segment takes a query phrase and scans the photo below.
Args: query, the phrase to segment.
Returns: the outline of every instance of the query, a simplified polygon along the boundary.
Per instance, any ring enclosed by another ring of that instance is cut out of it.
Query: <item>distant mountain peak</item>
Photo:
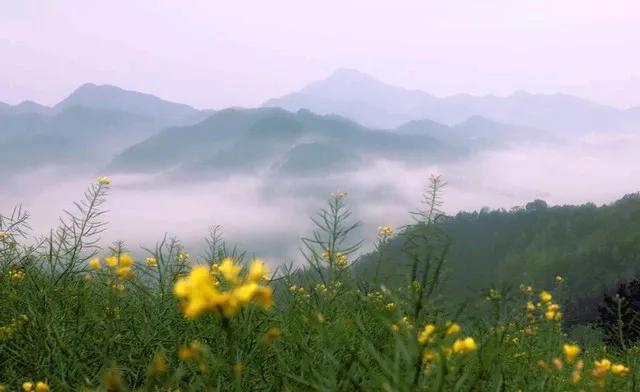
[[[99,85],[92,83],[85,83],[75,90],[66,98],[55,106],[56,111],[61,111],[73,106],[85,106],[95,109],[110,110],[126,112],[145,117],[154,118],[176,119],[193,114],[195,109],[187,105],[167,101],[150,94],[125,89],[111,85]]]
[[[370,75],[355,69],[347,68],[338,68],[330,75],[324,80],[350,81],[356,81],[376,83],[383,83]]]

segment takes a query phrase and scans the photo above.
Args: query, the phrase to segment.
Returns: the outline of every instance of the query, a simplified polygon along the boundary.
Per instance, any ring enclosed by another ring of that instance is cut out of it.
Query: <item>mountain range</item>
[[[552,131],[559,136],[608,131],[633,131],[640,127],[640,117],[638,108],[622,110],[599,104],[566,94],[533,94],[521,91],[506,97],[488,96],[476,96],[462,94],[439,98],[422,91],[405,89],[384,83],[358,71],[347,69],[339,69],[327,78],[310,84],[298,91],[266,101],[263,106],[284,108],[293,112],[303,108],[319,113],[333,113],[345,116],[368,126],[387,128],[394,128],[410,121],[428,119],[449,125],[454,125],[474,116],[480,116],[494,121]]]
[[[459,95],[439,98],[425,92],[394,87],[357,71],[343,69],[294,93],[270,100],[260,108],[249,109],[199,110],[184,104],[167,101],[154,96],[107,85],[84,84],[52,108],[28,100],[17,105],[0,104],[0,171],[17,171],[51,165],[92,168],[98,171],[196,173],[204,178],[215,175],[267,170],[286,175],[318,176],[339,170],[353,170],[379,159],[431,163],[466,157],[478,151],[504,148],[510,145],[558,141],[593,131],[629,131],[640,125],[640,108],[620,110],[567,95],[538,95],[521,92],[507,97]]]

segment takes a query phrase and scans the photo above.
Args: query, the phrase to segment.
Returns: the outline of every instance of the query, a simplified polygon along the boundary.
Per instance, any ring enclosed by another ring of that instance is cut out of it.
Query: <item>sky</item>
[[[230,106],[255,106],[272,97],[289,93],[342,67],[358,69],[393,85],[424,90],[439,96],[460,93],[507,95],[517,90],[545,93],[568,92],[619,107],[640,106],[640,3],[636,0],[521,0],[404,0],[388,1],[334,0],[312,1],[290,0],[251,1],[171,0],[19,0],[0,0],[0,102],[15,104],[27,99],[49,105],[55,104],[83,83],[111,84],[203,108],[219,109]]]

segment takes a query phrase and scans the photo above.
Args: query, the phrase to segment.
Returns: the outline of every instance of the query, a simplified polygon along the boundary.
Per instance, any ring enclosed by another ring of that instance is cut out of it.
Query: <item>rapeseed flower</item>
[[[612,374],[619,376],[625,376],[629,374],[630,370],[630,369],[622,364],[612,364],[610,368]]]
[[[431,324],[426,324],[422,331],[419,334],[417,339],[420,344],[425,344],[430,343],[433,339],[433,335],[436,330],[436,329],[435,325]]]
[[[88,263],[89,267],[95,270],[98,270],[102,268],[102,266],[99,258],[92,258]]]
[[[226,318],[233,316],[239,308],[254,301],[266,310],[272,306],[272,288],[260,285],[255,280],[259,274],[261,278],[266,271],[260,260],[255,261],[250,268],[255,274],[248,273],[244,280],[240,279],[241,266],[235,263],[230,259],[225,259],[221,264],[219,270],[226,280],[234,286],[225,291],[218,290],[217,283],[213,278],[208,267],[204,266],[196,266],[187,277],[179,279],[174,286],[174,293],[182,302],[184,316],[189,319],[194,319],[206,312],[214,312]]]
[[[448,322],[447,325],[447,329],[446,331],[447,335],[453,335],[458,334],[461,330],[460,324]]]
[[[123,279],[128,279],[133,277],[134,273],[131,267],[129,266],[122,266],[121,268],[120,266],[116,272],[117,277]]]
[[[149,257],[145,259],[145,261],[147,265],[153,267],[157,267],[157,259],[153,257]]]
[[[22,383],[22,387],[23,391],[27,392],[31,392],[34,391],[34,383],[30,381],[29,381]]]
[[[550,302],[553,298],[551,294],[550,293],[546,291],[542,291],[539,295],[541,301],[544,303]]]
[[[234,262],[231,258],[225,258],[220,265],[218,269],[225,279],[232,284],[236,284],[238,281],[238,276],[241,271],[242,267]]]
[[[393,233],[393,228],[389,226],[379,226],[378,229],[378,236],[382,238],[386,238],[391,236]]]
[[[606,359],[596,360],[594,363],[593,375],[597,378],[602,378],[608,373],[611,368],[611,363],[608,359],[604,358]]]
[[[110,267],[116,267],[118,264],[118,258],[115,256],[109,256],[105,258],[105,263]]]
[[[477,350],[477,345],[475,341],[472,337],[467,337],[462,339],[457,339],[454,343],[452,348],[455,353],[463,354],[471,352]]]
[[[107,186],[111,185],[111,181],[108,177],[104,176],[99,176],[96,181],[99,185],[103,186]]]
[[[130,267],[132,266],[134,261],[132,257],[127,253],[124,253],[119,256],[119,266],[122,267]]]
[[[564,344],[563,347],[563,352],[566,360],[568,364],[573,364],[578,356],[581,352],[581,348],[578,345],[574,344]]]
[[[39,381],[36,383],[35,390],[37,392],[48,392],[49,390],[49,385],[41,381]]]

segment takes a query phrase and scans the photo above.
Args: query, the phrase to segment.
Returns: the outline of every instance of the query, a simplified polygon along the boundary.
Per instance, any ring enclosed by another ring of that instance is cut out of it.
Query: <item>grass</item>
[[[301,241],[306,268],[274,270],[265,278],[259,261],[247,260],[243,252],[228,248],[215,229],[210,235],[208,252],[199,260],[192,259],[176,240],[164,239],[137,261],[120,242],[107,250],[98,248],[100,234],[106,227],[103,208],[111,182],[101,177],[72,212],[64,216],[58,229],[34,243],[26,240],[28,215],[19,209],[0,220],[0,379],[0,391],[28,390],[47,391],[178,391],[230,390],[245,391],[543,391],[636,390],[640,349],[627,342],[624,347],[605,345],[600,339],[584,333],[568,335],[562,324],[562,279],[550,283],[546,291],[523,284],[519,289],[492,289],[472,303],[457,303],[443,296],[439,289],[449,241],[437,228],[442,180],[433,178],[423,210],[418,210],[406,251],[415,261],[404,284],[387,287],[384,275],[365,278],[354,273],[360,242],[351,240],[353,228],[344,192],[332,195],[327,206],[313,219],[318,229]],[[382,251],[393,234],[390,228],[381,227],[377,249]],[[376,262],[393,263],[381,256]]]

